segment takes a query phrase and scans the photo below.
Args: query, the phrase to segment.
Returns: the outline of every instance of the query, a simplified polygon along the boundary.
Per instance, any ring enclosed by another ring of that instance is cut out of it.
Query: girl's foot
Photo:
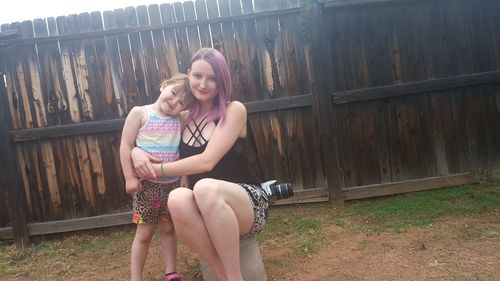
[[[171,272],[173,273],[166,274],[164,280],[165,281],[182,281],[183,279],[181,274],[177,272]]]

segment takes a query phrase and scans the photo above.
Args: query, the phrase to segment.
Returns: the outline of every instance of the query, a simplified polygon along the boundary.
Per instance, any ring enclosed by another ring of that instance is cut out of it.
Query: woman
[[[180,146],[180,155],[182,159],[171,163],[153,164],[149,161],[155,159],[136,147],[132,156],[137,175],[141,177],[172,176],[188,175],[189,184],[194,188],[177,188],[170,193],[168,201],[169,210],[178,236],[210,266],[220,280],[243,281],[239,261],[239,238],[252,236],[260,232],[265,225],[268,205],[265,193],[260,187],[260,181],[250,167],[244,153],[243,145],[247,132],[247,113],[243,104],[237,101],[231,101],[231,80],[228,66],[224,57],[219,51],[211,48],[203,48],[193,55],[188,73],[191,89],[197,100],[186,118],[186,125],[182,133],[182,140]]]

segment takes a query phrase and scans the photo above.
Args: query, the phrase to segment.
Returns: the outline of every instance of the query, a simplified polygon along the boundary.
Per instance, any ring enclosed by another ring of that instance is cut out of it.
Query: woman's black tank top
[[[190,188],[192,188],[197,181],[204,178],[212,178],[237,183],[245,183],[249,184],[260,185],[260,181],[254,171],[249,164],[248,160],[245,153],[245,139],[239,138],[227,153],[215,166],[212,171],[202,173],[188,176]],[[200,146],[195,147],[185,143],[181,140],[179,148],[180,158],[184,158],[202,153],[206,148],[209,140],[207,140]],[[200,130],[199,126],[195,126],[199,133],[191,133],[201,136],[201,132],[205,126]],[[218,120],[214,121],[217,125]]]

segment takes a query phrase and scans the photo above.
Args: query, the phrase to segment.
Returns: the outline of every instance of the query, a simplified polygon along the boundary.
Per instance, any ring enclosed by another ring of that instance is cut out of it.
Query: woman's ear
[[[188,69],[186,75],[188,75],[189,77],[190,73],[190,69]]]

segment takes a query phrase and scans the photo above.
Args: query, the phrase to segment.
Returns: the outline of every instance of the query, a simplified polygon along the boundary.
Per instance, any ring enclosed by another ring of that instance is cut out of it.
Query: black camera
[[[266,193],[269,197],[274,197],[279,200],[280,199],[285,199],[290,197],[294,195],[292,185],[289,183],[277,183],[277,180],[271,180],[261,184],[261,186]]]

